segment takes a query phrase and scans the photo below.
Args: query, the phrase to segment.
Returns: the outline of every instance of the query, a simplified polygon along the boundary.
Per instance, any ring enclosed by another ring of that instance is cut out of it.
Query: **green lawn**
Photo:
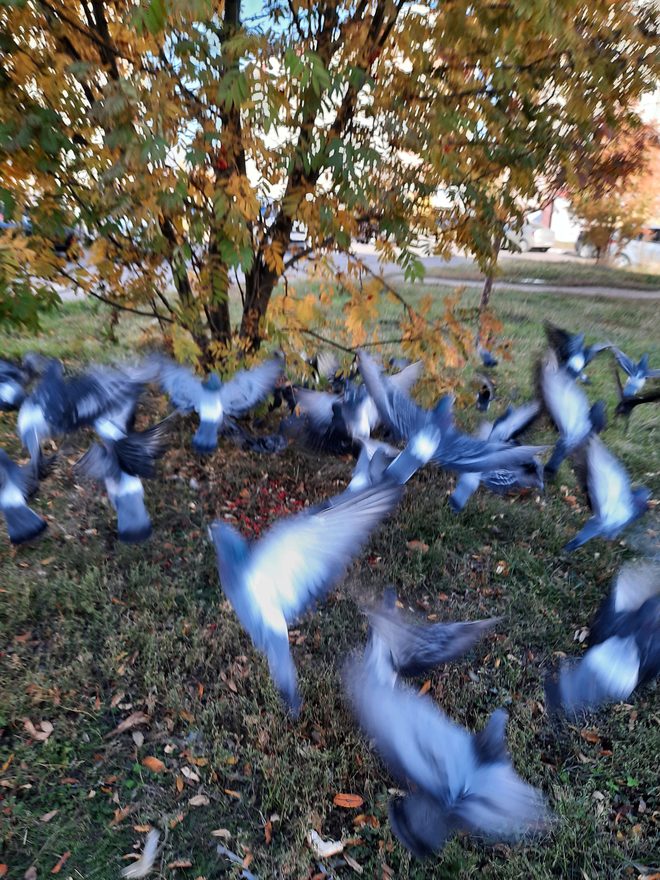
[[[572,287],[595,286],[640,290],[660,291],[660,274],[641,270],[624,269],[599,265],[592,261],[577,262],[573,261],[546,261],[532,260],[501,255],[498,264],[498,282],[541,284]],[[468,281],[482,281],[484,276],[475,263],[464,265],[449,265],[427,270],[427,278],[437,277]]]
[[[216,516],[232,516],[261,528],[276,515],[340,490],[350,475],[350,461],[316,457],[293,449],[276,458],[245,454],[224,442],[212,458],[201,462],[190,450],[191,422],[181,420],[158,478],[146,488],[155,536],[139,548],[116,544],[113,515],[100,491],[74,483],[70,466],[89,438],[68,440],[54,477],[44,484],[33,506],[48,517],[51,529],[40,543],[13,551],[0,533],[0,799],[0,860],[19,879],[32,864],[42,878],[69,852],[61,877],[116,879],[134,847],[142,848],[148,824],[160,828],[163,846],[153,876],[193,878],[241,875],[215,852],[219,842],[241,857],[260,880],[273,877],[311,878],[320,872],[304,838],[313,827],[324,837],[351,841],[346,851],[363,869],[363,877],[602,880],[639,877],[644,866],[659,868],[659,766],[660,706],[654,685],[583,723],[554,727],[544,711],[542,674],[559,652],[580,655],[579,633],[587,624],[618,568],[658,527],[657,510],[616,544],[595,541],[568,558],[559,549],[582,525],[589,512],[567,464],[544,496],[503,499],[479,491],[459,518],[446,505],[453,477],[426,470],[411,481],[398,514],[377,533],[342,585],[291,634],[305,703],[299,723],[288,722],[271,687],[265,662],[256,655],[220,590],[205,525]],[[558,819],[552,831],[541,840],[513,847],[484,845],[466,838],[452,840],[440,857],[421,864],[411,859],[390,833],[387,817],[388,789],[395,785],[361,738],[340,695],[339,672],[346,652],[364,641],[366,628],[357,606],[392,582],[408,605],[443,620],[502,615],[498,628],[466,660],[441,669],[430,678],[430,692],[454,720],[475,730],[502,704],[510,711],[509,740],[517,771],[545,791]],[[498,291],[494,300],[513,354],[495,372],[502,405],[531,396],[531,364],[542,348],[542,318],[610,339],[636,358],[649,349],[658,363],[657,305]],[[0,337],[0,350],[14,355],[32,347],[79,361],[134,351],[148,322],[121,319],[118,348],[105,339],[107,310],[75,304],[47,319],[42,338]],[[614,419],[603,436],[629,470],[659,495],[658,411],[640,406],[627,426]],[[611,414],[615,400],[611,367],[606,356],[593,363],[590,398],[605,397]],[[0,414],[0,445],[18,456],[14,414]],[[25,719],[54,725],[47,742],[38,742],[26,730]],[[359,794],[364,806],[350,811],[332,804],[336,792]],[[137,711],[149,717],[143,725],[113,735],[117,725]],[[354,878],[356,872],[339,857],[328,871],[335,878]],[[167,411],[165,400],[149,398],[144,423]],[[471,407],[458,413],[459,422],[474,427],[478,415]],[[429,545],[427,553],[407,548],[412,539]],[[541,425],[532,436],[553,439],[547,426]]]

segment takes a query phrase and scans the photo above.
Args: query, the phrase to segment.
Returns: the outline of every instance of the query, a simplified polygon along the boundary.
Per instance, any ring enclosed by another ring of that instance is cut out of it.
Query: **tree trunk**
[[[493,273],[492,269],[486,277],[482,291],[479,307],[480,316],[489,306],[493,282]]]
[[[240,329],[240,338],[246,341],[248,351],[258,351],[262,340],[261,333],[262,322],[265,317],[272,294],[279,278],[277,274],[267,269],[262,260],[261,255],[257,255],[253,268],[246,278],[246,286],[245,299]]]

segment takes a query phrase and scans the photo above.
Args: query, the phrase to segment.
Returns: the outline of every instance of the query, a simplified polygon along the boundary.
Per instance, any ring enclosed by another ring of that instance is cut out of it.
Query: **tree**
[[[80,222],[94,239],[88,258],[74,267],[60,261],[47,279],[77,284],[91,295],[128,309],[156,316],[181,356],[217,362],[235,351],[256,351],[265,335],[299,348],[315,316],[336,302],[336,285],[322,279],[316,297],[272,296],[279,281],[302,257],[349,250],[359,222],[377,224],[379,254],[397,260],[409,279],[423,274],[414,244],[443,255],[457,245],[467,249],[488,270],[505,223],[521,222],[525,203],[537,193],[542,179],[555,176],[571,162],[577,144],[585,156],[596,149],[592,119],[604,117],[615,130],[620,116],[657,78],[658,7],[629,0],[620,2],[447,0],[420,5],[396,0],[346,0],[312,3],[307,0],[267,0],[260,15],[242,19],[240,0],[6,0],[0,11],[0,180],[3,198],[16,215],[28,208],[34,230],[27,259],[20,263],[21,284],[37,276],[51,237],[64,226]],[[344,345],[364,341],[366,327],[378,318],[384,292],[397,307],[397,333],[410,353],[459,364],[473,338],[455,302],[441,318],[432,319],[429,301],[414,309],[376,279],[361,277],[359,261],[350,258],[340,286],[345,302]],[[237,273],[241,296],[240,314],[232,316],[229,292],[231,275]],[[308,230],[309,244],[292,249],[291,233],[296,221]],[[442,208],[432,206],[437,192],[443,193]]]
[[[628,242],[640,234],[645,224],[660,208],[660,140],[657,132],[651,125],[637,125],[612,133],[604,130],[602,147],[588,167],[581,170],[579,187],[571,196],[572,212],[581,223],[584,240],[595,248],[598,260],[616,261]]]

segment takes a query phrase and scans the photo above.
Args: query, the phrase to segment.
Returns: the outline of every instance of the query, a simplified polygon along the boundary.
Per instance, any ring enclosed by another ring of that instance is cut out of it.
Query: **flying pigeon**
[[[102,426],[108,415],[118,423],[127,420],[134,409],[143,386],[136,373],[130,373],[113,367],[93,366],[83,373],[69,377],[65,376],[61,362],[53,360],[48,365],[39,383],[21,405],[18,415],[17,425],[20,438],[34,460],[39,457],[41,441],[53,436],[69,433],[86,426]]]
[[[155,473],[155,462],[166,452],[168,418],[142,432],[132,432],[118,440],[105,439],[101,444],[94,443],[75,465],[75,471],[81,475],[104,483],[109,499],[117,514],[118,539],[125,543],[136,543],[144,541],[152,534],[152,524],[144,503],[144,490],[141,478],[152,478]]]
[[[429,422],[433,422],[440,430],[440,442],[431,458],[432,462],[443,468],[460,472],[480,472],[510,467],[530,460],[534,455],[543,451],[546,447],[519,446],[506,442],[475,439],[459,432],[453,424],[452,410],[453,400],[449,397],[442,397],[431,411],[424,410],[416,404],[404,393],[385,384],[378,365],[366,352],[361,351],[358,356],[360,369],[366,386],[375,403],[383,423],[396,439],[408,441]]]
[[[200,418],[199,428],[193,437],[193,447],[199,454],[209,454],[217,447],[218,433],[226,416],[241,417],[263,400],[273,391],[282,371],[283,358],[279,355],[249,370],[241,370],[223,384],[215,373],[202,382],[189,368],[179,365],[164,357],[158,357],[151,359],[157,366],[159,383],[176,408],[183,412],[196,412]]]
[[[476,398],[476,408],[480,411],[485,412],[489,409],[490,405],[496,397],[495,385],[489,377],[479,373],[476,378],[479,380],[480,386]]]
[[[18,409],[26,396],[25,387],[29,378],[23,369],[17,365],[11,362],[0,358],[0,411],[8,411]]]
[[[505,469],[494,470],[484,473],[464,473],[460,475],[455,488],[449,499],[451,509],[455,512],[461,511],[481,482],[493,492],[501,494],[522,488],[532,488],[543,489],[543,467],[537,456],[531,456],[526,462],[522,462]],[[539,402],[534,401],[514,409],[509,407],[503,415],[492,424],[484,423],[477,435],[481,440],[502,441],[514,440],[530,427],[540,414],[541,406]]]
[[[605,427],[605,406],[603,401],[599,401],[590,408],[588,400],[583,390],[577,385],[573,376],[566,368],[560,366],[553,352],[548,352],[540,368],[539,382],[540,391],[544,404],[559,432],[560,436],[549,460],[545,466],[545,475],[553,478],[565,457],[580,448],[594,432],[598,433]]]
[[[627,379],[623,387],[622,392],[623,398],[631,398],[638,394],[644,386],[648,378],[660,378],[660,369],[653,370],[649,369],[649,357],[648,353],[643,355],[639,362],[635,363],[617,347],[611,346],[612,350],[615,356],[617,362],[627,375]]]
[[[396,507],[402,491],[399,485],[385,484],[354,495],[341,503],[308,510],[275,523],[260,540],[251,545],[231,526],[221,521],[213,522],[209,531],[215,546],[221,585],[242,624],[249,634],[256,649],[266,655],[273,681],[292,714],[297,717],[301,702],[298,690],[296,671],[289,651],[288,626],[335,585],[374,529]]]
[[[631,488],[629,476],[622,464],[607,448],[595,434],[590,439],[582,460],[576,460],[576,470],[587,494],[592,515],[585,525],[575,537],[565,545],[564,551],[571,552],[598,535],[612,541],[628,525],[643,515],[647,510],[651,492],[645,487]]]
[[[596,343],[590,346],[585,346],[585,334],[572,334],[546,321],[544,326],[548,341],[557,356],[560,365],[565,367],[569,374],[575,378],[582,377],[585,367],[593,360],[595,356],[611,347],[611,343]]]
[[[647,403],[660,402],[660,389],[648,392],[648,393],[627,398],[622,397],[617,405],[615,412],[618,415],[629,416],[632,409],[639,405]]]
[[[312,448],[342,454],[353,451],[356,441],[367,440],[380,423],[379,413],[364,384],[357,385],[353,382],[347,381],[342,395],[300,388],[295,389],[296,401],[306,420],[308,428],[304,435],[305,443]],[[404,392],[409,391],[419,378],[422,367],[421,361],[405,366],[400,372],[383,378],[387,386]]]
[[[603,603],[590,627],[589,648],[581,660],[576,663],[563,665],[556,678],[550,675],[546,681],[546,693],[550,707],[557,711],[560,707],[567,713],[598,708],[603,703],[628,699],[636,688],[652,680],[660,674],[660,564],[656,562],[639,562],[626,565],[621,569],[610,594]]]
[[[25,500],[37,490],[39,480],[38,467],[32,460],[27,466],[20,466],[14,463],[4,450],[0,449],[0,509],[6,521],[8,533],[11,543],[17,545],[32,540],[41,534],[47,527],[47,522],[28,507]]]
[[[391,654],[380,637],[373,632],[364,656],[347,668],[343,677],[353,712],[363,733],[373,744],[390,772],[409,792],[390,801],[389,816],[393,831],[402,843],[419,859],[440,851],[451,836],[461,830],[497,841],[514,839],[545,829],[549,820],[549,813],[541,793],[525,782],[515,773],[506,749],[505,739],[506,711],[497,710],[482,731],[474,735],[450,721],[428,695],[420,695],[397,679],[391,661]]]
[[[397,597],[393,588],[387,588],[381,603],[363,608],[369,622],[372,636],[381,640],[389,654],[389,662],[396,673],[403,676],[418,676],[440,665],[454,660],[463,655],[497,622],[496,618],[475,621],[454,623],[429,623],[415,615],[401,612],[397,607]]]
[[[498,364],[498,359],[493,356],[492,353],[483,346],[480,341],[477,341],[477,352],[482,361],[484,367],[489,368],[495,368]]]

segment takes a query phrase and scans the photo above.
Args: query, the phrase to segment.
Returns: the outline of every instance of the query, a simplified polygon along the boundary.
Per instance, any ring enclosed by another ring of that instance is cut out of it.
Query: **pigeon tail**
[[[212,421],[201,421],[199,427],[192,440],[193,449],[199,454],[204,455],[210,454],[217,448],[219,423]]]
[[[567,455],[567,447],[562,437],[557,442],[550,458],[544,467],[544,475],[545,479],[553,479],[556,475],[559,468]]]
[[[467,502],[477,489],[480,482],[480,475],[477,473],[462,473],[457,481],[455,489],[449,498],[450,509],[455,513],[459,513],[464,507]]]
[[[388,808],[390,824],[394,833],[401,843],[417,858],[421,860],[439,852],[443,847],[452,833],[446,812],[437,802],[422,792],[416,792],[403,797],[394,798],[390,802]]]
[[[590,518],[576,536],[563,547],[563,551],[570,553],[582,546],[593,538],[599,536],[602,532],[602,524],[599,518],[594,516]]]
[[[155,462],[165,454],[167,447],[167,428],[169,424],[169,417],[143,432],[131,432],[124,438],[117,440],[113,444],[117,459],[122,470],[132,476],[151,478],[155,476]]]
[[[33,511],[26,505],[13,507],[4,507],[3,512],[6,520],[9,537],[12,544],[17,545],[25,543],[34,539],[40,535],[47,527],[47,522]]]

